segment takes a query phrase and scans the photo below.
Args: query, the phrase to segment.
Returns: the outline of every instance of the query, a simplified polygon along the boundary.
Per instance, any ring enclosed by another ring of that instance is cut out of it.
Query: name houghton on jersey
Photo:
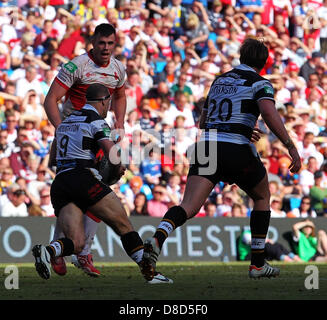
[[[59,131],[57,132],[77,132],[79,129],[80,125],[78,124],[67,124],[65,125],[59,126],[57,130]]]

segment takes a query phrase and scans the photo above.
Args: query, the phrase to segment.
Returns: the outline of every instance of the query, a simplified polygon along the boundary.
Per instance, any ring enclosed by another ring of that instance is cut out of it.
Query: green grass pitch
[[[98,300],[171,300],[273,300],[314,300],[327,299],[327,264],[271,263],[281,268],[281,274],[278,278],[255,280],[250,280],[247,275],[248,263],[238,262],[222,263],[186,262],[184,263],[158,263],[158,270],[174,280],[174,284],[148,285],[143,279],[137,267],[132,263],[95,263],[103,275],[98,278],[91,278],[68,263],[68,271],[66,275],[61,277],[53,273],[49,280],[43,280],[37,275],[33,264],[14,264],[18,267],[19,275],[19,289],[13,289],[9,290],[4,287],[7,275],[4,270],[9,264],[0,264],[0,300],[50,300],[62,299],[73,300],[91,299]],[[306,278],[312,274],[305,272],[307,266],[316,265],[318,272],[318,289],[306,289],[305,284]]]

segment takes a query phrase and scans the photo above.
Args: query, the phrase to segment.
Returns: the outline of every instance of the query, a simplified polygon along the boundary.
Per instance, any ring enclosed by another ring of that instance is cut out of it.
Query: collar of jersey
[[[256,71],[252,68],[249,66],[245,64],[239,64],[241,65],[234,67],[237,69],[243,70],[246,71],[251,71],[256,73]]]
[[[89,104],[85,104],[83,108],[83,109],[90,110],[91,110],[97,113],[98,115],[99,113],[96,108],[93,107],[93,106]]]
[[[105,65],[101,65],[103,66],[98,65],[95,61],[92,54],[92,48],[91,50],[87,52],[88,56],[97,66],[101,68],[105,68],[108,67],[109,63],[110,65],[110,58],[107,64]]]

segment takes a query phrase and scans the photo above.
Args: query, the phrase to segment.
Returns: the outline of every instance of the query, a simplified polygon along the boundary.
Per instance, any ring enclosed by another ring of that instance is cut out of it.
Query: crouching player
[[[83,249],[85,244],[85,237],[83,217],[85,212],[89,210],[97,217],[113,229],[121,238],[123,248],[133,261],[139,265],[142,274],[149,283],[171,283],[172,281],[157,271],[152,279],[148,277],[149,271],[143,261],[143,241],[134,230],[120,201],[113,191],[101,181],[101,177],[95,168],[94,162],[97,151],[100,147],[108,159],[114,164],[118,164],[120,160],[118,154],[115,150],[115,144],[110,138],[110,128],[104,119],[109,109],[110,94],[107,88],[100,84],[93,84],[88,87],[86,94],[87,103],[81,110],[77,110],[60,123],[56,130],[57,148],[56,154],[57,170],[57,175],[51,186],[51,200],[55,210],[59,227],[63,230],[64,237],[52,242],[47,246],[38,244],[33,247],[32,252],[35,259],[36,270],[42,278],[49,279],[51,274],[51,258],[67,256],[80,253]],[[122,173],[125,168],[121,167]]]

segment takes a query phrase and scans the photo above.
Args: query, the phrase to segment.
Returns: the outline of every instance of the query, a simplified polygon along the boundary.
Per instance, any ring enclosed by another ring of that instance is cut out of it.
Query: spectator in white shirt
[[[0,197],[0,216],[5,217],[24,217],[28,216],[27,205],[26,207],[25,200],[26,192],[20,188],[18,184],[14,183],[8,187],[8,191],[7,194]]]

